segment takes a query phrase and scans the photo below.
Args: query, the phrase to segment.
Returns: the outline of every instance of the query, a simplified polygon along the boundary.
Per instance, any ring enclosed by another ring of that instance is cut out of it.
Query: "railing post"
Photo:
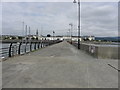
[[[38,42],[38,50],[39,48],[40,42]]]
[[[13,42],[12,44],[11,42],[9,49],[9,57],[13,56],[11,54],[11,50]]]
[[[30,53],[32,50],[32,41],[30,44]]]
[[[18,50],[18,54],[20,54],[21,50],[20,52],[21,48],[22,42],[20,42]]]
[[[36,50],[36,43],[35,41],[34,50]]]
[[[41,49],[42,47],[42,41],[41,43]]]
[[[25,43],[25,52],[26,54],[26,49],[27,43]]]
[[[46,44],[44,43],[43,42],[43,47],[46,47],[44,45]]]

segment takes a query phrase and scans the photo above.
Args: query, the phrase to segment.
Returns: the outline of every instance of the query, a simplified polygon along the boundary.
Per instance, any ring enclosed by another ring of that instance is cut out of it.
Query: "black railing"
[[[7,48],[1,48],[0,51],[0,57],[10,56],[9,55],[9,47],[5,47]]]
[[[16,43],[10,43],[9,47],[4,48],[0,48],[0,54],[1,56],[0,57],[12,57],[12,56],[25,54],[33,51],[47,46],[61,42],[62,41],[55,40],[57,41],[52,42],[54,41],[50,41],[44,42],[46,41],[31,42],[21,42],[14,44]]]

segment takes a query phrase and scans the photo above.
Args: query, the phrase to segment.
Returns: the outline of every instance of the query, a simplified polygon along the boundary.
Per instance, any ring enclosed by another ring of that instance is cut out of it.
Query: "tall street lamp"
[[[55,31],[53,31],[53,39],[54,41],[54,37]]]
[[[70,40],[70,29],[68,29],[68,36]]]
[[[26,24],[26,28],[25,35],[27,39],[27,26]]]
[[[78,0],[78,45],[78,49],[80,49],[80,0]],[[77,1],[75,0],[73,2],[73,3],[77,3]]]
[[[23,34],[22,32],[24,38],[24,21],[22,22],[23,24]]]
[[[72,32],[73,24],[72,23],[68,24],[71,26],[71,34],[70,32],[71,36],[70,34],[71,38],[71,44],[72,42]]]
[[[24,20],[22,23],[22,44],[24,39],[25,38],[24,31]]]

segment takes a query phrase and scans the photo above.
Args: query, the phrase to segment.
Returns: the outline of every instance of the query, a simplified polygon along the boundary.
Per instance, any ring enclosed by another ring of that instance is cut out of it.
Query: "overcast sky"
[[[68,31],[70,28],[70,27],[69,23],[73,23],[73,35],[77,35],[78,13],[78,9],[77,4],[73,4],[72,2],[34,2],[36,3],[30,2],[5,2],[3,3],[2,4],[2,34],[22,35],[23,33],[23,22],[22,24],[23,20],[25,24],[26,25],[30,26],[31,30],[31,34],[35,34],[35,33],[38,28],[39,32],[39,36],[42,32],[43,35],[52,34],[53,29],[57,35],[67,35]],[[81,35],[85,35],[104,36],[117,36],[118,34],[118,4],[116,1],[115,3],[111,2],[87,2],[83,3],[82,1],[81,6]]]

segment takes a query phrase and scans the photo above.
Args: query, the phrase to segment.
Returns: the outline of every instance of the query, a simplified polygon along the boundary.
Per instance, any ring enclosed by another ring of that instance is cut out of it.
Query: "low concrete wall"
[[[103,46],[105,47],[101,46],[103,47],[99,46],[91,45],[84,44],[82,44],[80,45],[81,49],[82,50],[86,52],[96,58],[107,59],[120,59],[119,52],[120,47],[111,47],[107,46],[109,47]],[[77,47],[77,43],[72,44],[76,47]]]
[[[91,55],[96,58],[98,58],[98,47],[96,46],[84,44],[81,44],[81,50],[83,50]]]
[[[98,50],[98,58],[106,58],[115,59],[119,59],[118,54],[118,47],[99,47]]]

